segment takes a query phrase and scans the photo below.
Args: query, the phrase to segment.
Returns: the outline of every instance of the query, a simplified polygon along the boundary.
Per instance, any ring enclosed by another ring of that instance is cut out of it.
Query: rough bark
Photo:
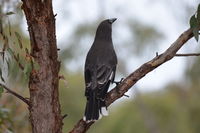
[[[107,95],[106,101],[106,105],[108,106],[118,99],[122,97],[133,85],[147,74],[155,69],[164,63],[170,60],[175,56],[177,52],[193,35],[192,31],[193,30],[189,29],[188,30],[181,34],[177,40],[163,53],[157,56],[151,60],[145,63],[137,69],[127,77],[125,78],[121,84],[111,90]],[[82,120],[79,120],[70,133],[85,133],[90,127],[94,122],[87,123],[81,119]]]
[[[58,74],[60,67],[60,63],[57,59],[57,49],[55,31],[55,20],[52,8],[52,0],[22,0],[23,3],[22,8],[25,14],[28,26],[28,30],[30,35],[31,53],[35,63],[39,65],[39,69],[33,69],[30,75],[29,83],[30,97],[30,104],[29,108],[30,114],[30,120],[32,127],[32,133],[62,133],[62,118],[60,108],[58,93],[58,80],[59,82]]]

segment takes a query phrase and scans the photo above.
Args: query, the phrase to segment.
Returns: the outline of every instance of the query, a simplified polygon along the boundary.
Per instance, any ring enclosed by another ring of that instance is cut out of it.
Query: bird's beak
[[[111,24],[118,19],[116,18],[112,18],[110,19],[109,20],[109,21]]]

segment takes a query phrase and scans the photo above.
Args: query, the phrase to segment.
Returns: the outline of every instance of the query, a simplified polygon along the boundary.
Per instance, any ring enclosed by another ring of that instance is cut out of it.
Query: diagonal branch
[[[118,99],[122,97],[133,85],[147,74],[152,71],[159,66],[173,58],[176,54],[177,51],[192,37],[193,37],[193,34],[191,29],[189,29],[187,30],[179,36],[179,38],[163,53],[157,56],[148,62],[145,63],[136,70],[123,80],[123,82],[116,87],[111,90],[107,95],[106,101],[106,105],[108,106]],[[75,126],[73,130],[69,133],[85,133],[94,122],[87,123],[81,119]]]
[[[4,85],[0,83],[1,88],[2,86],[6,91],[7,89],[7,92],[13,95],[24,102],[25,103],[29,106],[30,106],[30,102],[28,100],[17,93],[13,91]]]

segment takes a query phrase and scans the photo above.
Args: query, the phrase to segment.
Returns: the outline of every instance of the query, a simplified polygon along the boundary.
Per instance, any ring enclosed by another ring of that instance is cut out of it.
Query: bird
[[[85,85],[85,95],[87,100],[83,120],[87,122],[94,121],[101,119],[102,116],[106,116],[108,115],[107,106],[106,108],[105,98],[109,87],[111,83],[114,83],[115,76],[117,64],[117,56],[115,52],[112,40],[112,24],[118,19],[116,18],[110,18],[112,19],[107,19],[102,21],[97,28],[93,44],[92,45],[87,54],[86,58],[84,71]]]

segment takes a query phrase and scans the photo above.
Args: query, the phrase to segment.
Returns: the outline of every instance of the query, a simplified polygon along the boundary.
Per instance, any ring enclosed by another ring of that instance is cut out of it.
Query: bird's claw
[[[113,83],[117,84],[115,85],[117,86],[122,83],[122,81],[125,79],[123,78],[122,77],[120,81],[114,81]]]
[[[124,79],[125,78],[121,78],[121,80],[119,81],[114,81],[113,83],[117,84],[116,85],[116,89],[118,94],[119,93],[120,94],[119,90],[119,86],[122,82]]]

